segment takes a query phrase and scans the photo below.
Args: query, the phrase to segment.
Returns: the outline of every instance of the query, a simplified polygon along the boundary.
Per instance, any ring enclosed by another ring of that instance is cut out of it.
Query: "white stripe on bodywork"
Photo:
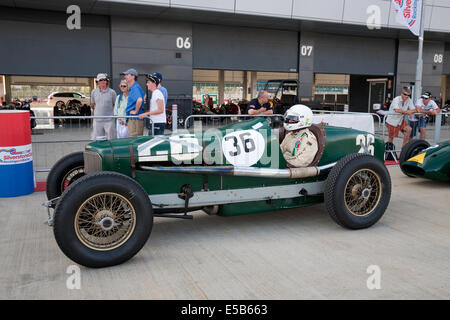
[[[284,199],[301,197],[300,191],[304,189],[308,195],[313,195],[322,194],[324,190],[324,181],[308,183],[278,186],[251,188],[226,190],[208,191],[202,191],[194,192],[193,197],[189,199],[189,207],[198,207],[225,204],[256,201]],[[185,200],[179,198],[177,193],[172,193],[168,194],[163,194],[149,195],[150,200],[155,208],[184,208],[185,204]]]

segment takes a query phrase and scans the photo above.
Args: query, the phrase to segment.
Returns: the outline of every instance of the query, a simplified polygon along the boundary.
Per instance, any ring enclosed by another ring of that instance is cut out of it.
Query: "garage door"
[[[2,33],[2,47],[0,51],[0,74],[27,75],[66,76],[94,76],[100,72],[111,73],[109,18],[104,16],[81,15],[81,30],[69,30],[66,25],[66,21],[69,15],[63,13],[32,10],[22,10],[11,8],[0,8],[0,29]]]
[[[336,73],[347,74],[370,75],[394,75],[395,71],[395,40],[390,39],[355,37],[328,34],[306,33],[302,33],[302,41],[313,46],[314,64],[314,72],[319,73]]]
[[[198,69],[246,70],[288,72],[297,72],[298,51],[297,47],[298,39],[298,33],[291,31],[284,31],[239,27],[193,24],[193,68]]]

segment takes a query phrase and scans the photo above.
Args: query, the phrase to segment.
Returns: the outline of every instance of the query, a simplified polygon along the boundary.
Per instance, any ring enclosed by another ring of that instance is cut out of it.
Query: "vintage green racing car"
[[[231,216],[307,206],[323,202],[333,220],[345,228],[354,229],[366,228],[376,223],[383,215],[390,201],[391,189],[390,175],[383,162],[385,149],[384,141],[373,134],[348,128],[314,125],[310,127],[318,142],[318,151],[310,166],[297,168],[289,166],[280,151],[280,143],[284,136],[283,129],[272,129],[270,120],[259,116],[249,120],[237,122],[217,129],[180,131],[170,135],[150,136],[88,143],[83,152],[73,153],[61,159],[53,167],[47,179],[47,194],[48,200],[45,204],[49,209],[49,225],[53,226],[54,235],[58,245],[65,255],[77,263],[89,267],[105,267],[120,264],[131,258],[143,247],[150,235],[154,217],[193,218],[188,213],[194,210],[202,210],[209,214]]]
[[[450,140],[431,146],[426,140],[412,140],[403,147],[399,159],[401,169],[404,174],[411,177],[419,177],[439,181],[450,181]]]

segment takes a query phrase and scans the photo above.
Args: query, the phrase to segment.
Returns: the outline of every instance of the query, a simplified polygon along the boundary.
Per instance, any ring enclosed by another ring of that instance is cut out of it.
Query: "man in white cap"
[[[310,108],[304,105],[297,104],[288,109],[285,115],[284,127],[286,131],[288,131],[280,146],[283,155],[287,163],[292,167],[307,167],[312,163],[318,150],[318,144],[316,136],[308,129],[312,123],[313,114]]]
[[[432,96],[430,92],[426,92],[421,95],[421,98],[417,100],[416,105],[416,109],[418,113],[421,113],[421,115],[413,115],[418,123],[417,127],[419,128],[420,136],[421,141],[426,139],[426,124],[424,115],[436,115],[440,113],[440,109],[436,103],[432,100]],[[410,120],[414,122],[414,119]],[[415,135],[415,129],[413,134]]]
[[[97,87],[91,93],[91,106],[94,116],[114,116],[114,106],[117,95],[115,91],[108,87],[109,80],[107,74],[103,73],[99,73],[96,78]],[[92,140],[95,140],[99,137],[105,136],[108,140],[116,138],[115,120],[112,118],[100,118],[98,119],[94,119],[93,124]]]

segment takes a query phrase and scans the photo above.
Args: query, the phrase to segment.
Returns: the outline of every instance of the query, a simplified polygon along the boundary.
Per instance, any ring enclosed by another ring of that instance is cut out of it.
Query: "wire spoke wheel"
[[[363,169],[356,172],[351,176],[346,185],[344,194],[346,206],[350,213],[356,216],[362,216],[369,215],[377,206],[380,200],[382,192],[382,186],[379,175],[369,169]]]
[[[327,178],[324,193],[325,204],[330,215],[333,220],[343,227],[351,229],[360,229],[369,227],[378,221],[383,215],[390,201],[391,187],[391,182],[389,173],[383,162],[373,156],[366,154],[351,154],[341,159],[333,168]]]
[[[136,213],[134,208],[126,198],[119,194],[111,192],[104,192],[92,196],[82,203],[76,214],[74,223],[76,235],[81,242],[86,246],[94,250],[103,251],[112,250],[118,248],[128,240],[133,233],[136,225]]]

